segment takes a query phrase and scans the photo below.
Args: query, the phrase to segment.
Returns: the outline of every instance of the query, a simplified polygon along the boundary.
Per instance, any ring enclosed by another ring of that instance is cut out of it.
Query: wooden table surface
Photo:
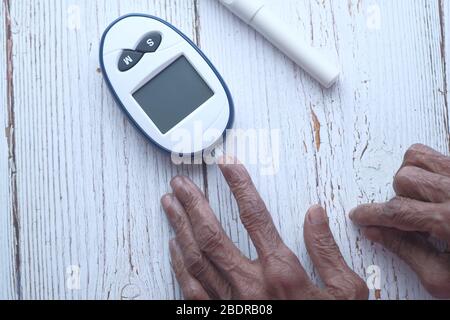
[[[393,196],[391,182],[406,149],[414,142],[425,143],[445,153],[449,152],[449,115],[448,104],[450,44],[450,2],[443,0],[320,0],[267,0],[269,6],[315,45],[340,62],[343,72],[340,83],[330,90],[323,89],[279,51],[213,0],[2,0],[0,11],[0,126],[4,129],[0,137],[0,299],[163,299],[180,298],[180,292],[170,268],[168,242],[173,234],[159,204],[160,197],[169,190],[168,182],[176,174],[188,175],[205,190],[227,233],[248,256],[255,257],[255,251],[239,221],[235,203],[216,167],[171,165],[170,156],[160,152],[135,129],[113,100],[99,71],[98,50],[100,36],[111,21],[126,13],[139,12],[160,16],[178,27],[198,44],[215,64],[230,87],[236,106],[236,128],[280,129],[280,170],[275,176],[262,175],[257,166],[250,166],[250,171],[286,242],[297,254],[313,279],[319,281],[304,247],[302,226],[305,213],[311,204],[320,203],[327,207],[333,232],[348,263],[361,277],[368,277],[368,268],[373,265],[380,267],[382,299],[430,298],[408,267],[395,256],[363,239],[358,229],[350,223],[345,213],[359,203],[386,200]],[[79,271],[80,283],[72,281]]]

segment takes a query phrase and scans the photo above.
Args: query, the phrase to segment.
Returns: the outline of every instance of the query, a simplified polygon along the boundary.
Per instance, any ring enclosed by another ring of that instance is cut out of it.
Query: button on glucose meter
[[[223,136],[225,131],[232,126],[234,114],[232,97],[222,77],[202,51],[183,33],[167,22],[157,17],[140,14],[132,14],[120,18],[111,24],[104,33],[100,45],[100,63],[106,83],[118,103],[134,123],[151,141],[164,150],[178,154],[194,154],[214,146]]]
[[[147,53],[155,52],[157,50],[161,43],[162,38],[160,33],[158,32],[150,32],[142,39],[140,43],[136,49],[136,51]]]
[[[124,50],[119,60],[118,67],[120,71],[124,72],[129,70],[135,66],[138,63],[145,53],[151,53],[156,51],[160,45],[162,38],[160,33],[156,32],[150,32],[143,38],[135,50]]]
[[[131,50],[124,50],[119,60],[118,67],[121,72],[124,72],[129,70],[132,68],[140,61],[144,54],[143,53]]]

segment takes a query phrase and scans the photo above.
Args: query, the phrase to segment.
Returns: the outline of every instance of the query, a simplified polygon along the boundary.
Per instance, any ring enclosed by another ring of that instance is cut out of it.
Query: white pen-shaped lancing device
[[[225,6],[244,21],[255,29],[274,45],[283,52],[325,87],[329,88],[338,80],[340,72],[340,68],[324,56],[319,51],[308,44],[304,38],[300,36],[290,27],[273,13],[261,0],[218,0]]]

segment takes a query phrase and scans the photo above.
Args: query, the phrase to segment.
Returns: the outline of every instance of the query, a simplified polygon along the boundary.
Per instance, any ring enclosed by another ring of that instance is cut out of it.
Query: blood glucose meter
[[[231,127],[234,113],[232,97],[224,81],[214,66],[196,45],[185,35],[169,23],[157,17],[140,14],[132,14],[120,18],[111,24],[104,33],[100,45],[100,62],[102,71],[109,88],[118,103],[138,128],[153,142],[161,148],[167,151],[180,154],[194,154],[211,147],[222,137],[227,128]]]

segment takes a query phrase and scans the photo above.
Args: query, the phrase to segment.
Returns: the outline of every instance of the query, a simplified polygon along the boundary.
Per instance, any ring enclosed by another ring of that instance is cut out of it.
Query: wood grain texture
[[[179,173],[190,175],[199,185],[203,183],[201,168],[178,168],[171,165],[169,155],[163,154],[144,139],[131,124],[112,99],[99,72],[98,51],[99,40],[104,29],[120,15],[131,12],[146,12],[156,14],[176,24],[187,34],[195,39],[194,10],[190,1],[64,1],[38,0],[31,5],[22,1],[14,1],[11,8],[15,23],[13,33],[15,75],[14,79],[17,146],[17,172],[20,220],[21,278],[20,288],[24,299],[113,299],[166,298],[179,297],[169,266],[168,242],[170,231],[159,204],[160,196],[169,190],[168,183],[171,177]],[[80,290],[72,290],[66,285],[70,266],[79,266],[81,278]]]
[[[393,194],[391,183],[406,148],[414,142],[426,143],[444,152],[449,153],[449,32],[450,4],[443,0],[318,1],[314,0],[266,0],[273,10],[296,28],[305,38],[340,62],[344,73],[340,83],[331,90],[324,90],[279,51],[213,0],[35,0],[32,5],[24,1],[2,1],[0,24],[6,26],[6,17],[11,17],[11,31],[0,27],[0,76],[7,81],[0,81],[0,124],[7,129],[0,137],[0,203],[5,204],[0,220],[0,254],[0,299],[160,299],[181,298],[170,268],[167,242],[172,235],[158,200],[169,189],[168,182],[175,174],[186,174],[206,190],[212,205],[231,238],[248,255],[255,258],[255,252],[240,222],[236,206],[222,177],[216,167],[172,166],[169,157],[147,142],[130,123],[113,101],[99,72],[98,47],[103,29],[120,15],[131,12],[142,12],[157,15],[173,23],[198,43],[222,73],[232,92],[236,106],[236,128],[281,129],[279,152],[281,167],[277,175],[263,175],[261,166],[251,165],[249,169],[286,242],[299,256],[312,278],[319,282],[303,243],[303,219],[308,206],[319,202],[327,207],[333,231],[347,261],[362,277],[366,277],[366,267],[380,265],[382,280],[381,297],[385,299],[430,298],[413,273],[398,258],[362,239],[359,231],[347,220],[346,213],[358,203],[388,200]],[[70,266],[80,266],[80,289],[73,290],[66,283],[74,269]],[[8,69],[14,71],[8,81]]]
[[[450,3],[444,0],[440,0],[439,4],[440,6],[440,13],[441,35],[442,39],[441,48],[441,55],[443,60],[443,64],[445,77],[444,81],[446,98],[445,104],[447,111],[447,123],[449,128],[448,133],[450,135],[450,109],[449,105],[450,101],[450,57],[450,33],[449,29],[450,25],[449,18],[450,20]],[[450,143],[449,148],[450,150]],[[450,138],[449,136],[449,142]]]
[[[313,279],[318,280],[303,244],[302,227],[305,212],[311,204],[318,202],[327,207],[335,236],[348,263],[364,278],[367,266],[378,265],[382,272],[382,284],[381,297],[385,299],[430,298],[413,273],[396,257],[362,239],[360,233],[347,219],[347,212],[358,203],[387,200],[394,195],[390,184],[406,148],[414,142],[425,143],[448,153],[448,128],[445,105],[443,63],[438,1],[284,1],[282,6],[276,1],[267,1],[273,10],[298,29],[305,38],[339,60],[343,71],[341,82],[331,90],[323,90],[289,60],[260,36],[213,1],[203,1],[200,7],[201,45],[223,72],[233,92],[237,110],[236,127],[281,129],[281,170],[277,175],[270,177],[261,176],[258,167],[251,168],[256,183],[266,201],[286,242],[299,255]],[[236,207],[218,171],[213,169],[208,172],[210,200],[237,244],[249,255],[255,256],[245,232],[239,224]]]
[[[11,47],[8,41],[11,35],[9,5],[8,1],[3,1],[0,6],[0,45],[1,49],[0,54],[0,124],[2,131],[0,135],[0,203],[2,206],[0,217],[0,243],[2,243],[2,248],[0,251],[0,299],[15,299],[19,297],[17,289],[18,278],[17,257],[17,249],[15,236],[16,230],[13,215],[14,187],[13,183],[14,179],[14,159],[13,155],[14,135],[14,124],[10,99],[12,91],[11,84],[12,77],[11,76],[12,67],[11,62]]]

